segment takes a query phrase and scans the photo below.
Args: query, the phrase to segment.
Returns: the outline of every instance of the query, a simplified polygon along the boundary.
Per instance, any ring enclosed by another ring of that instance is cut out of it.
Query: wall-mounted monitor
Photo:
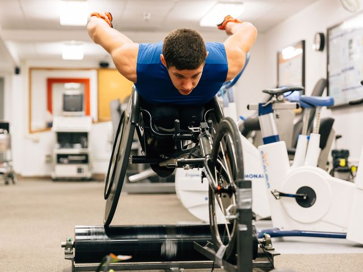
[[[359,13],[358,15],[328,29],[327,34],[328,48],[327,63],[328,95],[334,98],[334,107],[347,105],[349,101],[361,98],[363,97],[363,87],[360,83],[363,79],[363,13]]]

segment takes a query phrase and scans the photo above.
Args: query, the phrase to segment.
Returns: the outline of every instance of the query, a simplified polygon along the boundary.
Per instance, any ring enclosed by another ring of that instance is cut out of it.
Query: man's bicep
[[[136,68],[137,64],[138,44],[128,44],[114,50],[111,54],[112,59],[118,71],[125,77],[129,80],[133,82],[136,82],[137,75]]]
[[[226,81],[228,81],[232,79],[238,75],[238,74],[243,68],[245,64],[246,53],[238,47],[236,46],[235,46],[231,48],[225,47],[227,56],[228,66],[228,72],[227,76]]]

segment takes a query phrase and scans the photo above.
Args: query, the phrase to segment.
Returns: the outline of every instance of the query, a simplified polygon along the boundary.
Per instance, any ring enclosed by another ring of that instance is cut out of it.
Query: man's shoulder
[[[205,43],[207,50],[212,49],[219,50],[223,50],[225,49],[225,45],[223,43],[217,42],[207,42]]]
[[[206,64],[223,64],[227,65],[227,57],[224,45],[223,43],[213,42],[208,42],[210,43],[206,43],[206,47],[208,54],[206,61]]]
[[[160,43],[141,43],[139,44],[138,57],[138,63],[148,63],[159,62],[160,60],[160,54],[162,54],[162,46],[163,46],[162,42],[158,42]]]
[[[163,43],[164,42],[159,42],[155,43],[140,43],[139,46],[139,50],[142,51],[162,51]]]

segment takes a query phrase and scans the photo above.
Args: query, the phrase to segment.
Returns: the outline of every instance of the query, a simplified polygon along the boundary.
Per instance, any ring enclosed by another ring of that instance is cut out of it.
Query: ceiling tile
[[[59,60],[60,56],[59,49],[65,40],[79,40],[85,42],[85,57],[104,58],[106,53],[99,45],[93,44],[87,34],[86,27],[61,26],[59,22],[59,8],[61,0],[0,0],[0,37],[6,44],[12,43],[20,59],[54,58]],[[125,32],[136,42],[154,42],[163,38],[170,30],[181,27],[190,27],[198,30],[209,40],[224,37],[223,33],[215,28],[203,28],[198,25],[200,20],[219,0],[88,0],[89,6],[89,12],[98,11],[110,11],[114,18],[114,27],[119,30]],[[243,0],[246,10],[239,18],[243,21],[251,21],[257,28],[261,34],[318,0]],[[143,16],[144,12],[151,12],[151,20],[144,20]],[[6,56],[3,57],[0,51],[0,61],[4,60]],[[241,0],[227,0],[240,2]]]

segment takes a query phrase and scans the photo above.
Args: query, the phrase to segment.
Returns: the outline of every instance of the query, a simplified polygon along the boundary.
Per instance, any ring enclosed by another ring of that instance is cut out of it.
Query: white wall
[[[0,72],[0,77],[4,79],[4,120],[9,121],[11,117],[11,103],[12,99],[11,84],[11,73],[5,72]]]
[[[237,115],[240,116],[241,115],[245,117],[251,116],[254,112],[247,110],[247,104],[255,104],[259,103],[264,96],[262,90],[268,87],[274,87],[268,85],[266,81],[266,73],[265,60],[263,56],[265,55],[265,34],[259,34],[257,39],[255,43],[250,52],[250,60],[246,68],[241,77],[237,83],[234,88],[234,96],[237,106]]]
[[[40,70],[32,70],[31,82],[32,104],[32,125],[31,123],[32,130],[44,129],[48,120],[46,115],[47,109],[47,78],[88,78],[90,81],[90,107],[91,111],[90,114],[94,122],[98,120],[98,98],[97,83],[97,69],[83,70],[48,70],[44,69]],[[58,104],[62,104],[60,100]],[[59,95],[58,98],[62,98]]]
[[[338,0],[321,0],[314,3],[305,9],[294,15],[262,35],[259,35],[256,45],[252,52],[251,64],[248,68],[239,89],[234,93],[241,91],[241,97],[238,97],[238,109],[242,113],[247,100],[254,100],[256,96],[255,92],[259,92],[263,88],[273,87],[276,86],[277,71],[276,56],[277,52],[286,46],[294,43],[300,40],[306,40],[306,66],[305,70],[306,80],[306,95],[311,94],[313,88],[318,79],[322,78],[326,78],[326,72],[327,52],[325,47],[324,52],[317,52],[312,49],[313,40],[315,32],[321,32],[326,33],[327,29],[349,18],[354,14],[345,11]],[[360,124],[363,116],[363,106],[356,106],[323,111],[324,116],[329,115],[335,119],[334,128],[337,134],[343,135],[343,138],[339,140],[337,147],[349,149],[351,154],[350,161],[359,161],[360,150],[363,144],[363,126]]]
[[[34,61],[22,63],[21,74],[9,76],[11,83],[7,88],[6,92],[11,92],[12,95],[10,111],[10,119],[12,130],[12,145],[14,168],[17,173],[23,176],[50,176],[53,169],[53,165],[45,160],[47,155],[51,155],[54,147],[55,137],[53,131],[29,134],[29,130],[28,126],[29,122],[29,77],[28,73],[29,67],[56,68],[87,68],[94,69],[98,67],[98,62],[68,62],[60,61],[58,62]],[[93,160],[92,163],[93,173],[106,173],[109,159],[111,153],[110,140],[112,133],[111,122],[94,123],[90,135],[90,146]],[[97,93],[93,91],[93,99],[91,109],[92,115],[97,114]],[[69,71],[65,71],[64,77],[70,77]],[[95,89],[97,85],[97,81],[91,88]],[[91,75],[93,79],[97,79],[95,75]],[[54,72],[50,75],[54,78]]]

